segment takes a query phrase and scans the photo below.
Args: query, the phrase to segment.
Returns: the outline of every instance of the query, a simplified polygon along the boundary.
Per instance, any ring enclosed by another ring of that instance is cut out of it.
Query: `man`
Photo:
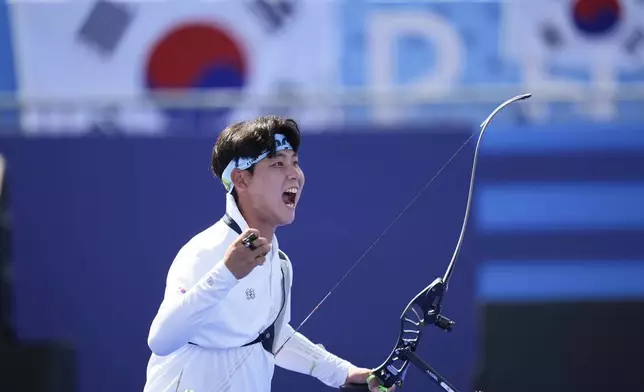
[[[290,326],[290,299],[292,279],[292,268],[288,256],[280,250],[275,233],[277,227],[289,224],[294,220],[296,207],[301,196],[305,180],[297,155],[300,143],[299,129],[295,121],[278,117],[261,117],[252,121],[236,123],[226,128],[217,139],[212,156],[212,171],[226,186],[226,216],[194,237],[180,249],[168,272],[164,298],[150,329],[148,344],[152,351],[148,366],[144,392],[186,391],[203,392],[269,392],[275,365],[293,371],[311,375],[327,385],[336,388],[345,383],[368,383],[372,391],[377,391],[378,387],[370,369],[357,367],[314,344]],[[274,354],[290,336],[282,350]],[[252,234],[255,240],[244,241]]]

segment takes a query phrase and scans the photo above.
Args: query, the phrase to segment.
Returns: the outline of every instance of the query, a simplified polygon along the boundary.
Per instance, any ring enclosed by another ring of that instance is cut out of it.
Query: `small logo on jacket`
[[[250,289],[246,289],[245,294],[246,294],[246,298],[247,300],[251,300],[255,298],[255,292],[253,288],[248,288]]]

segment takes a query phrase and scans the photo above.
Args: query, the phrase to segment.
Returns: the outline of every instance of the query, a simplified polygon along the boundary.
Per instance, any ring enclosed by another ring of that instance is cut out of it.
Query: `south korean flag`
[[[570,68],[586,68],[596,66],[608,67],[614,70],[631,71],[644,69],[644,0],[540,0],[538,1],[513,1],[504,3],[504,21],[505,51],[507,55],[522,63],[533,61],[554,66]]]

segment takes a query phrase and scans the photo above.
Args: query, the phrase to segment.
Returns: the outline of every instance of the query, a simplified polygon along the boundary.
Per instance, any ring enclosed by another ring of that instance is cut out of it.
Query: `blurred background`
[[[229,123],[268,113],[289,116],[299,121],[303,133],[301,160],[308,182],[294,223],[278,232],[281,246],[294,262],[293,325],[297,326],[398,214],[475,131],[493,108],[514,95],[530,92],[534,97],[508,107],[495,118],[482,143],[472,210],[463,247],[444,304],[444,314],[457,323],[450,334],[428,326],[418,352],[461,391],[644,391],[644,64],[644,2],[635,0],[386,1],[368,0],[241,0],[227,1],[5,0],[0,6],[0,272],[0,391],[141,392],[148,358],[147,332],[163,296],[167,270],[180,247],[192,236],[217,221],[224,213],[224,189],[209,173],[210,152],[219,132]],[[474,149],[472,139],[302,328],[308,338],[360,366],[379,367],[396,343],[401,312],[414,295],[445,271],[456,245],[463,218]],[[276,368],[273,391],[332,391],[315,379]],[[433,381],[412,367],[402,391],[438,391]]]

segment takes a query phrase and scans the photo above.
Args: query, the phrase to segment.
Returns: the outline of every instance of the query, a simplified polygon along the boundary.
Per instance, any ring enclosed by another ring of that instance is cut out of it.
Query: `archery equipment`
[[[474,154],[465,214],[459,238],[454,252],[445,274],[442,278],[437,278],[412,299],[402,313],[400,320],[401,329],[396,344],[388,358],[378,367],[373,372],[381,385],[380,389],[387,389],[395,385],[401,387],[410,364],[414,365],[427,375],[445,390],[449,392],[457,392],[454,386],[443,377],[421,357],[416,352],[422,333],[422,328],[428,325],[434,325],[445,331],[451,331],[455,323],[441,314],[443,297],[448,288],[449,281],[462,245],[470,211],[476,168],[481,140],[489,124],[496,114],[504,108],[514,102],[528,98],[532,95],[528,93],[507,100],[497,107],[486,119],[482,124]],[[299,331],[311,316],[355,267],[410,207],[422,193],[449,164],[477,133],[473,133],[428,182],[383,232],[326,295],[295,330],[284,342],[274,354],[277,355],[294,334]],[[367,384],[354,384],[350,383],[340,386],[341,392],[370,392]]]
[[[255,250],[256,248],[254,244],[252,243],[258,238],[256,234],[252,233],[251,234],[244,238],[242,240],[243,245],[251,250]]]

